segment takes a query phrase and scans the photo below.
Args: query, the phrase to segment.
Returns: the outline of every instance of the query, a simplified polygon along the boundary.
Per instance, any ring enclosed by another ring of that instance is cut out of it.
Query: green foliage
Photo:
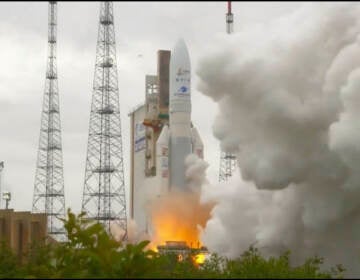
[[[107,234],[104,228],[99,224],[87,220],[84,213],[77,215],[68,210],[67,219],[63,220],[69,242],[54,244],[46,244],[42,242],[31,246],[25,263],[20,264],[17,257],[2,243],[0,247],[0,278],[82,278],[86,279],[93,278],[162,278],[166,279],[187,278],[197,279],[248,278],[341,278],[344,270],[340,264],[329,271],[321,271],[320,267],[323,262],[322,258],[316,257],[307,259],[303,265],[292,267],[289,259],[291,252],[286,252],[278,258],[272,257],[267,259],[261,256],[256,248],[251,247],[237,259],[228,259],[214,254],[200,266],[194,263],[194,258],[198,251],[192,252],[180,262],[175,254],[159,254],[147,248],[149,241],[143,241],[136,244],[123,244]]]
[[[289,260],[290,252],[288,251],[277,258],[273,257],[266,259],[262,257],[256,248],[251,247],[248,251],[244,252],[241,258],[226,261],[225,273],[227,278],[300,278],[305,279],[322,278],[320,279],[328,278],[332,278],[332,276],[341,277],[340,266],[330,272],[324,272],[320,271],[320,266],[323,262],[323,259],[317,257],[309,258],[302,266],[292,267]]]
[[[20,271],[19,272],[20,267],[18,263],[18,260],[14,253],[7,247],[5,242],[3,240],[0,244],[0,278],[15,278],[19,277]]]
[[[116,277],[119,276],[125,278],[140,278],[145,276],[151,273],[152,268],[155,257],[156,259],[156,254],[154,251],[145,249],[150,242],[151,241],[143,241],[137,244],[127,244],[125,248],[120,251],[114,263],[114,270],[115,274],[112,276]]]
[[[52,278],[54,273],[54,267],[52,263],[54,259],[54,254],[56,250],[55,246],[51,244],[47,244],[43,243],[35,243],[31,245],[25,266],[23,267],[24,275],[26,275],[26,278]]]

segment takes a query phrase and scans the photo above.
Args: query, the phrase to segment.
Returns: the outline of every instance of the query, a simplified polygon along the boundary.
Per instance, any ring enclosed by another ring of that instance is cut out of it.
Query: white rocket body
[[[169,152],[169,130],[167,125],[165,125],[162,130],[157,141],[156,147],[157,159],[157,164],[156,162],[158,176],[160,177],[160,183],[159,181],[160,189],[160,193],[164,193],[168,190],[169,174],[169,156],[168,158]]]
[[[158,167],[160,172],[162,189],[166,189],[170,190],[173,188],[186,191],[187,187],[185,172],[185,159],[189,154],[194,153],[203,158],[203,144],[197,131],[191,124],[191,68],[189,56],[186,45],[183,39],[180,39],[175,46],[171,53],[169,81],[170,82],[169,99],[169,126],[164,126],[157,142],[157,147]]]

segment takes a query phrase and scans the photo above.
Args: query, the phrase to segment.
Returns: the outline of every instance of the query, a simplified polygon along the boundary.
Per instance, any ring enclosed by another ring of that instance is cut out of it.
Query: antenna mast
[[[109,234],[111,222],[116,222],[123,230],[125,239],[127,234],[127,222],[123,163],[122,140],[118,85],[117,72],[113,8],[113,2],[101,2],[100,7],[100,17],[99,22],[93,90],[89,129],[85,176],[82,205],[82,211],[86,211],[88,219],[93,219],[103,224]]]
[[[233,33],[233,16],[231,6],[231,1],[227,1],[227,6],[228,10],[227,8],[226,21],[226,32],[229,34]]]
[[[65,209],[64,186],[61,132],[60,115],[58,86],[56,60],[57,26],[57,2],[51,1],[48,6],[48,52],[45,89],[43,100],[43,106],[41,118],[41,124],[35,181],[32,211],[35,213],[45,213],[48,218],[47,226],[48,232],[52,237],[58,241],[66,241],[65,231],[63,224],[58,218],[65,218]]]

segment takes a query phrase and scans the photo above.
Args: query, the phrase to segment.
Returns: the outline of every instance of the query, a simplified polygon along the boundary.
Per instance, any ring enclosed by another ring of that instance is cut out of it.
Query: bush
[[[318,257],[310,258],[301,266],[295,267],[290,266],[289,258],[290,252],[286,252],[277,258],[273,257],[266,259],[262,257],[256,248],[251,247],[248,251],[244,252],[240,258],[233,260],[226,260],[225,273],[227,278],[300,278],[304,279],[308,278],[312,279],[317,278],[332,278],[333,275],[337,278],[342,276],[341,274],[344,270],[339,266],[335,269],[333,269],[329,272],[322,272],[319,266],[323,263],[323,259]]]
[[[0,244],[0,278],[18,278],[20,275],[20,264],[18,263],[18,259],[15,255],[8,247],[4,241],[3,240]]]

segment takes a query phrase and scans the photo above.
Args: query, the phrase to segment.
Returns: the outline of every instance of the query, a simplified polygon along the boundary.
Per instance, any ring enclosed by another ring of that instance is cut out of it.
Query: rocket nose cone
[[[183,52],[185,49],[187,53],[187,47],[185,42],[183,38],[179,38],[181,39],[178,39],[177,43],[176,43],[173,51],[176,52]]]
[[[174,60],[178,60],[183,62],[185,61],[189,63],[190,59],[189,60],[189,55],[187,47],[185,42],[183,38],[180,38],[175,45],[172,52],[172,56]]]
[[[175,49],[187,48],[186,45],[186,44],[183,38],[179,38],[175,46]]]

